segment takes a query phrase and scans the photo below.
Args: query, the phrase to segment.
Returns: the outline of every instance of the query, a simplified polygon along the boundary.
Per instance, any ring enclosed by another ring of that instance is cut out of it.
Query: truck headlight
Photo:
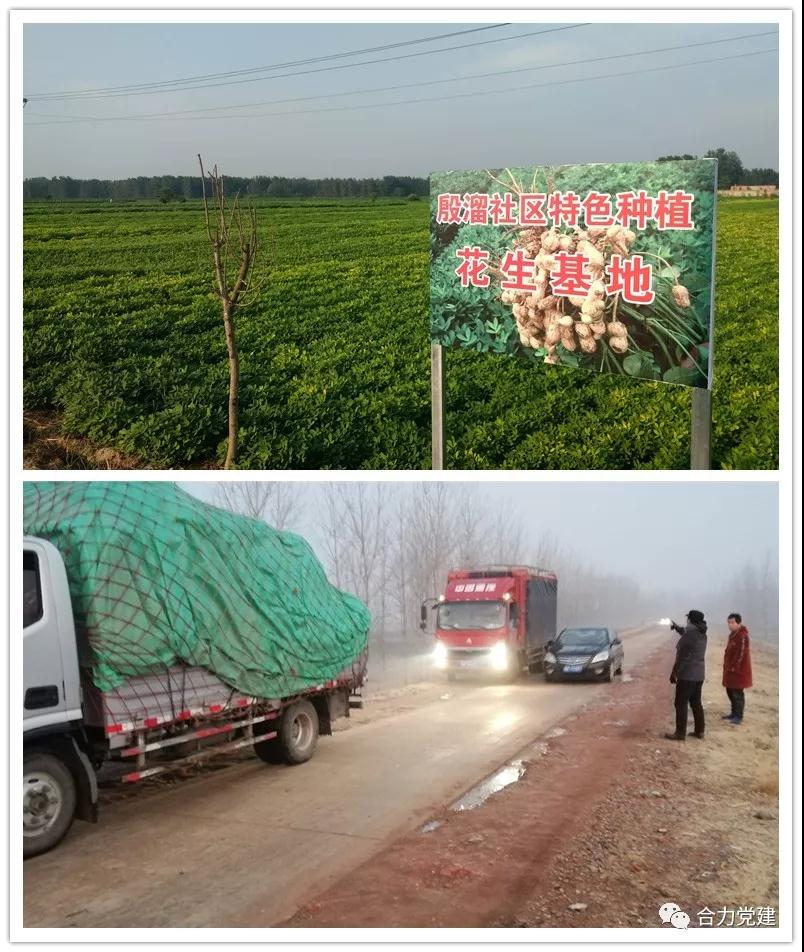
[[[609,657],[609,650],[604,650],[597,653],[591,660],[590,664],[600,663],[608,661]]]
[[[491,650],[489,657],[491,666],[494,670],[501,671],[507,669],[509,663],[508,648],[504,641],[500,641],[495,644]]]
[[[446,668],[448,659],[448,651],[446,646],[442,641],[437,641],[434,648],[432,657],[434,666],[437,668],[442,669]]]
[[[548,651],[544,656],[544,662],[550,664],[556,664],[556,658],[553,653]]]

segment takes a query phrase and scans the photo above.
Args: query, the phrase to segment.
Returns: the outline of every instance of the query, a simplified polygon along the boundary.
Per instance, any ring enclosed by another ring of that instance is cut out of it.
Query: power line
[[[38,102],[64,100],[116,98],[114,97],[136,95],[140,96],[212,88],[300,76],[396,61],[483,46],[524,38],[586,27],[588,23],[581,23],[521,33],[510,36],[434,49],[358,62],[322,67],[315,69],[221,82],[182,87],[178,86],[168,89],[148,89],[133,93],[112,93],[85,95],[80,94],[43,96],[36,98],[28,96],[29,100]]]
[[[198,82],[211,79],[217,79],[321,62],[325,61],[404,47],[468,34],[497,29],[512,25],[507,23],[476,27],[471,29],[434,35],[417,39],[348,51],[270,65],[195,76],[171,80],[78,90],[67,90],[59,92],[34,93],[29,95],[27,99],[42,99],[89,96],[102,93],[129,92],[148,88]]]
[[[413,104],[417,103],[446,101],[464,98],[475,98],[503,93],[516,93],[529,90],[585,82],[663,71],[736,59],[772,52],[779,52],[777,47],[764,50],[742,53],[724,57],[694,61],[685,63],[577,78],[560,81],[471,92],[439,97],[433,97],[349,106],[287,112],[248,114],[244,116],[227,116],[213,117],[217,120],[227,118],[270,118],[293,116],[310,113],[346,111]],[[187,117],[187,121],[191,121],[196,117]]]
[[[713,45],[772,35],[776,35],[776,30],[767,31],[689,44],[635,51],[587,59],[483,73],[383,87],[248,103],[125,116],[85,117],[77,116],[52,116],[65,122],[106,121],[138,121],[174,117],[191,119],[191,114],[218,112],[224,109],[242,109],[270,105],[285,104],[385,92],[508,75],[581,65]]]

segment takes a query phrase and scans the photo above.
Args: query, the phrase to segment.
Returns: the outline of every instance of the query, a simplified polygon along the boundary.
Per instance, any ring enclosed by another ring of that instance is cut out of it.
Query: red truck
[[[453,679],[459,671],[490,671],[513,677],[526,667],[533,672],[541,670],[546,645],[556,636],[557,600],[557,577],[552,571],[523,565],[488,565],[470,569],[449,570],[445,592],[430,604],[437,609],[433,658],[435,666]],[[428,605],[422,605],[422,623],[426,625]]]

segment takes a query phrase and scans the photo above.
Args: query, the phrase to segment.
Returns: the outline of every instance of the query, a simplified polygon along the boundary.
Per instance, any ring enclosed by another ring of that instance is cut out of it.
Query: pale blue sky
[[[25,110],[25,175],[113,178],[158,174],[195,174],[198,151],[230,175],[369,176],[388,174],[426,175],[434,169],[655,159],[660,153],[701,152],[718,145],[737,150],[746,165],[778,167],[778,54],[744,55],[777,46],[777,34],[698,48],[689,44],[777,29],[774,24],[656,24],[603,24],[400,61],[209,89],[122,98],[29,103]],[[96,24],[26,25],[24,29],[24,91],[25,95],[149,82],[285,62],[471,28],[478,24],[312,24],[306,25]],[[284,116],[253,118],[52,123],[52,117],[107,117],[214,107],[336,93],[417,82],[429,84],[415,89],[257,107],[243,112],[283,112]],[[739,57],[681,69],[528,90],[527,85],[735,55]],[[401,49],[403,53],[499,37],[556,26],[519,23],[498,30]],[[513,87],[518,91],[471,98],[368,108],[368,104]],[[596,63],[598,57],[678,45],[687,49]],[[512,68],[515,74],[434,85],[437,80]],[[528,72],[521,68],[575,62],[583,64]],[[301,111],[357,104],[353,111]],[[338,62],[392,55],[393,51]]]
[[[775,562],[778,547],[778,488],[775,483],[723,482],[519,482],[474,484],[478,507],[493,515],[495,511],[514,511],[525,527],[526,538],[536,539],[545,532],[553,536],[562,548],[589,566],[598,566],[602,572],[628,576],[648,590],[683,591],[702,597],[713,594],[748,562],[760,562],[769,554]],[[296,483],[303,500],[303,516],[298,529],[324,559],[318,514],[323,513],[323,484]],[[207,501],[214,501],[214,483],[181,483],[184,489]],[[387,488],[393,495],[410,492],[410,483],[391,483]]]

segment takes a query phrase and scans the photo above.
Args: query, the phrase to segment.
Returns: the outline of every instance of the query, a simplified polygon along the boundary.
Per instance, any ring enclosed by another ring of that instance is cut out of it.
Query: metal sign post
[[[711,390],[707,388],[696,388],[692,391],[692,420],[691,443],[691,457],[690,468],[694,470],[709,470],[711,466],[711,427],[712,423],[711,408]]]
[[[432,443],[432,470],[444,470],[444,364],[443,347],[439,344],[431,344],[431,421]]]

